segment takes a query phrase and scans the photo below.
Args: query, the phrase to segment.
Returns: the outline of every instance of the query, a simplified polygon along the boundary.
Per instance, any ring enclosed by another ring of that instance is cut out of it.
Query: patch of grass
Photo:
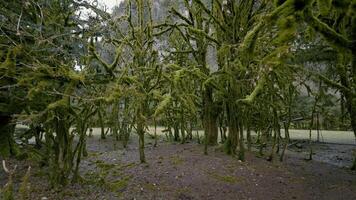
[[[175,194],[175,195],[177,199],[192,199],[189,195],[191,192],[189,188],[185,187],[184,188],[180,188],[176,189]]]
[[[84,178],[86,183],[96,185],[104,185],[105,183],[105,177],[104,175],[99,173],[88,172],[83,176],[85,176]]]
[[[177,166],[175,165],[179,165],[183,163],[185,161],[183,159],[178,156],[173,156],[171,159],[171,164]]]
[[[126,186],[127,188],[128,182],[131,178],[130,176],[126,176],[121,179],[113,181],[114,182],[109,182],[107,183],[107,187],[113,192],[124,189]]]
[[[132,163],[129,163],[125,165],[121,166],[124,168],[131,168],[135,166],[136,165],[138,165],[134,162],[130,162]]]
[[[97,163],[97,167],[98,167],[102,170],[107,171],[113,169],[116,165],[115,164],[103,163]]]
[[[234,184],[240,182],[240,180],[233,176],[227,175],[222,175],[217,173],[211,172],[212,173],[208,173],[210,177],[211,177],[219,181],[227,183]]]
[[[236,167],[235,165],[229,164],[227,166],[226,164],[226,169],[231,173],[233,173],[235,171]]]
[[[106,173],[110,170],[117,166],[118,165],[107,163],[103,162],[105,161],[99,160],[95,160],[97,161],[92,161],[92,164],[93,162],[96,166],[97,167],[103,172],[107,172]]]
[[[154,184],[150,183],[147,183],[143,185],[144,188],[151,191],[155,191],[155,189],[156,189]]]
[[[99,152],[89,152],[89,156],[92,157],[97,157],[102,154]]]
[[[120,169],[116,169],[112,172],[112,176],[121,176],[122,174],[122,170]]]

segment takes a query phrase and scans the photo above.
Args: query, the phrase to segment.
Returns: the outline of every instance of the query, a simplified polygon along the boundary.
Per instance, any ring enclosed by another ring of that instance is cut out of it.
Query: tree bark
[[[284,123],[285,135],[283,147],[280,157],[280,158],[281,163],[284,159],[285,152],[288,146],[289,140],[289,130],[290,120],[287,121],[289,122]]]
[[[145,145],[144,136],[145,132],[144,127],[145,129],[145,124],[144,120],[145,120],[143,115],[144,109],[143,110],[144,106],[145,105],[141,105],[137,112],[137,118],[136,116],[137,124],[137,133],[139,137],[139,152],[140,162],[142,163],[146,163],[145,155],[144,151]]]
[[[104,125],[102,113],[99,107],[98,111],[99,123],[100,123],[101,131],[101,139],[106,139],[105,131],[104,129]]]
[[[225,150],[227,154],[230,154],[235,155],[236,153],[236,149],[238,144],[239,138],[239,134],[238,123],[234,112],[235,110],[233,104],[229,104],[231,105],[227,105],[228,126],[229,127],[227,141],[226,139],[225,146]]]
[[[215,112],[214,111],[214,104],[212,96],[212,88],[210,87],[206,87],[204,92],[203,93],[203,122],[205,137],[207,145],[216,145],[218,140],[218,133],[217,116]]]
[[[249,125],[248,124],[247,131],[247,135],[246,133],[247,139],[247,145],[248,151],[251,151],[251,145],[252,141],[251,134],[251,129]]]
[[[18,154],[18,150],[15,142],[13,138],[14,131],[15,129],[15,125],[10,123],[12,119],[11,116],[0,116],[0,156],[5,157],[14,156]]]
[[[244,161],[245,161],[245,151],[244,142],[243,127],[241,122],[239,125],[239,129],[240,135],[238,142],[239,140],[239,160]]]

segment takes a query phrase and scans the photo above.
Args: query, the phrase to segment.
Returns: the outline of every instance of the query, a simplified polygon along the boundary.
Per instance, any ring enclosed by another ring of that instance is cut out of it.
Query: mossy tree
[[[157,101],[159,94],[158,88],[162,78],[161,74],[162,68],[158,61],[159,57],[158,53],[154,46],[155,38],[164,32],[155,32],[152,17],[152,6],[150,1],[137,0],[131,1],[127,2],[126,14],[114,21],[112,26],[114,33],[114,37],[110,36],[107,38],[116,48],[115,60],[110,64],[101,58],[95,49],[94,44],[91,47],[91,54],[103,67],[114,84],[111,86],[106,99],[109,102],[117,102],[123,100],[128,100],[126,105],[131,111],[125,114],[134,113],[134,119],[128,122],[134,126],[139,139],[139,150],[140,160],[142,163],[146,162],[144,151],[145,145],[145,133],[149,120],[153,115],[151,102]],[[121,57],[125,54],[125,58]]]
[[[200,4],[196,1],[189,1],[185,0],[184,2],[185,8],[188,12],[188,17],[173,8],[171,12],[175,17],[181,21],[178,25],[169,25],[175,27],[180,34],[186,44],[190,48],[185,52],[190,54],[194,59],[196,63],[198,69],[208,78],[212,73],[210,67],[207,63],[207,57],[208,47],[211,43],[212,38],[208,36],[211,32],[211,23],[207,19],[206,15],[202,9]],[[202,124],[204,128],[205,140],[205,148],[204,152],[207,153],[207,144],[212,144],[213,145],[217,143],[218,133],[218,127],[217,123],[218,113],[216,105],[214,102],[213,88],[211,84],[203,84],[203,86],[201,89],[201,97],[202,105],[201,109],[202,113],[201,114]]]

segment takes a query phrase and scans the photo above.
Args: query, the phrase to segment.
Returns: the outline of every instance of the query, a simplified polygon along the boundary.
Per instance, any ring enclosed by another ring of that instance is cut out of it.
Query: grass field
[[[321,130],[319,131],[320,135],[320,142],[331,143],[336,143],[345,144],[356,145],[356,142],[355,137],[352,131],[335,131],[325,130]],[[305,139],[309,139],[309,130],[290,129],[290,136],[292,140],[299,139],[303,140]],[[164,127],[159,126],[158,128],[157,126],[157,134],[163,136],[165,135],[162,131],[166,128]],[[194,130],[193,133],[194,137],[197,133],[201,136],[204,134],[204,130]],[[312,134],[312,138],[315,142],[317,139],[317,131],[313,129]],[[99,135],[100,133],[100,128],[93,128],[93,134],[95,135]],[[149,133],[153,134],[154,132],[154,127],[150,126],[149,129]],[[22,125],[17,125],[17,128],[26,128],[26,126]],[[283,129],[281,130],[282,136],[284,136],[284,131]],[[252,134],[255,135],[254,131]]]

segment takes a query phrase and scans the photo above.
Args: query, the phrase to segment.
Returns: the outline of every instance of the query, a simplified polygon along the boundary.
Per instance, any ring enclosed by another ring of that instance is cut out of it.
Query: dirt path
[[[290,199],[356,199],[356,173],[330,165],[314,161],[307,162],[297,156],[289,154],[285,162],[281,163],[277,161],[271,163],[262,158],[257,157],[254,153],[247,153],[246,162],[241,162],[236,159],[223,153],[220,149],[215,147],[209,149],[209,155],[202,155],[202,146],[194,143],[180,144],[172,144],[161,141],[157,148],[152,147],[151,141],[148,140],[146,150],[148,164],[138,164],[138,154],[136,142],[131,142],[128,149],[122,149],[120,143],[115,145],[111,138],[100,140],[95,137],[88,139],[89,156],[81,164],[81,173],[87,184],[71,186],[58,192],[49,189],[45,176],[35,166],[31,181],[31,199],[40,199],[44,197],[48,199],[133,199],[141,200],[152,199],[176,200],[205,199]],[[18,183],[29,162],[21,162],[19,172],[15,179]],[[2,186],[5,181],[5,175],[0,171],[0,182]]]

